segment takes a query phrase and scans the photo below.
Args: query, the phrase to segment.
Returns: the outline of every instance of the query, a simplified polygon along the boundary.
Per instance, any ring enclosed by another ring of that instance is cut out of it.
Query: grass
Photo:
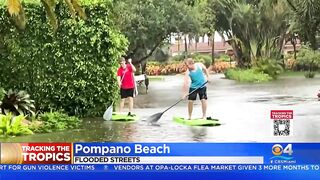
[[[282,73],[281,72],[280,76],[304,76],[304,73],[306,72],[302,71],[286,71]]]
[[[152,81],[162,81],[166,78],[163,76],[148,76],[149,80]]]
[[[252,69],[243,70],[235,69],[229,69],[225,72],[225,76],[228,80],[229,79],[235,80],[241,82],[257,83],[266,82],[272,80],[272,76],[271,78],[269,75],[259,72],[256,71]]]

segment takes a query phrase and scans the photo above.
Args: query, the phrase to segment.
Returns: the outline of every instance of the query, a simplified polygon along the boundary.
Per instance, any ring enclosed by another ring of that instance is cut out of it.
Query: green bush
[[[69,116],[66,114],[58,112],[46,112],[48,113],[40,114],[36,120],[37,121],[33,120],[33,122],[34,122],[31,127],[31,129],[35,132],[41,132],[39,133],[46,132],[60,131],[62,130],[75,129],[80,127],[81,121],[80,119],[74,116]]]
[[[25,121],[25,116],[21,115],[17,116],[12,116],[12,114],[10,113],[6,115],[0,114],[0,134],[7,136],[7,135],[11,136],[26,135],[33,134],[33,133],[23,122],[24,119]]]
[[[230,57],[226,54],[223,54],[219,55],[219,57],[217,59],[221,60],[219,61],[230,62]]]
[[[306,71],[304,74],[305,77],[308,78],[314,78],[316,73],[312,71]]]
[[[4,97],[6,92],[5,91],[4,89],[0,87],[0,99],[4,99],[2,98]]]
[[[256,83],[270,81],[272,78],[268,75],[257,71],[253,69],[242,70],[238,69],[229,69],[225,71],[225,77],[228,79],[236,80],[242,82],[254,82]]]
[[[170,61],[173,62],[182,61],[187,58],[192,58],[195,62],[199,62],[203,63],[206,67],[209,67],[210,66],[212,62],[212,58],[211,55],[207,54],[193,53],[195,54],[191,54],[183,55],[185,54],[179,55],[177,55],[171,58]]]
[[[64,109],[69,115],[87,115],[100,116],[104,112],[106,104],[110,104],[118,98],[118,87],[116,81],[116,72],[119,57],[124,54],[127,47],[127,41],[123,35],[115,28],[109,14],[112,7],[111,1],[107,1],[100,4],[85,5],[86,12],[89,17],[86,21],[75,19],[71,19],[63,2],[58,3],[55,11],[58,15],[59,25],[57,32],[53,33],[47,21],[45,12],[43,7],[39,5],[26,4],[25,7],[28,20],[27,29],[23,32],[18,32],[10,22],[5,7],[0,7],[0,47],[3,47],[0,52],[0,69],[1,73],[0,80],[0,87],[7,89],[23,89],[30,93],[31,98],[35,100],[37,109],[43,111]]]
[[[182,61],[186,58],[185,57],[184,55],[177,55],[172,57],[171,56],[170,61],[174,61],[174,62],[178,61]]]
[[[5,90],[4,89],[0,87],[0,107],[2,105],[2,101],[1,101],[5,95]],[[3,113],[1,107],[0,109],[0,114],[4,113],[4,111]]]
[[[206,54],[202,54],[194,53],[196,54],[191,54],[189,57],[193,59],[194,59],[195,62],[199,62],[203,63],[206,67],[209,67],[210,66],[212,62],[212,58],[211,55]]]
[[[320,53],[317,49],[316,51],[311,49],[307,46],[302,46],[302,47],[297,54],[297,63],[296,61],[297,70],[311,71],[315,71],[319,69],[320,65]]]
[[[283,69],[279,63],[275,60],[271,59],[263,58],[262,59],[258,59],[253,68],[254,69],[259,72],[266,74],[267,74],[274,79],[278,79],[277,78],[283,70]]]

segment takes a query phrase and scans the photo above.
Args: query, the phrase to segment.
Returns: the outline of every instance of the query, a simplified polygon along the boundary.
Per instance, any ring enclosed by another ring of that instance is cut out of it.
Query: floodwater
[[[293,76],[281,77],[275,81],[259,84],[251,84],[241,83],[225,79],[223,74],[215,74],[210,77],[211,81],[208,85],[208,116],[219,119],[222,125],[213,127],[191,127],[176,123],[171,120],[174,115],[187,117],[187,102],[183,101],[165,113],[158,122],[158,126],[148,124],[145,119],[151,115],[162,111],[177,101],[181,96],[182,81],[183,77],[181,75],[171,76],[167,76],[162,80],[150,81],[148,94],[146,94],[143,85],[139,87],[140,93],[135,100],[135,112],[142,118],[136,122],[119,122],[105,121],[101,118],[90,119],[86,119],[81,129],[59,132],[1,139],[2,142],[112,142],[320,142],[320,113],[319,106],[320,102],[316,97],[317,92],[320,88],[320,78],[307,79],[302,76]],[[291,120],[292,131],[290,136],[281,137],[273,135],[273,120],[270,119],[270,110],[293,110],[293,120]],[[197,100],[194,107],[194,117],[201,117],[201,103]]]

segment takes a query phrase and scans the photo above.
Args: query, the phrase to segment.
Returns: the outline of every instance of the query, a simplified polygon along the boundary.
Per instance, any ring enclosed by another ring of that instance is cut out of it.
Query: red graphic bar
[[[272,119],[284,119],[288,120],[289,119],[293,119],[293,110],[271,110],[270,117]]]
[[[1,143],[1,163],[14,164],[71,164],[72,160],[72,143]]]

